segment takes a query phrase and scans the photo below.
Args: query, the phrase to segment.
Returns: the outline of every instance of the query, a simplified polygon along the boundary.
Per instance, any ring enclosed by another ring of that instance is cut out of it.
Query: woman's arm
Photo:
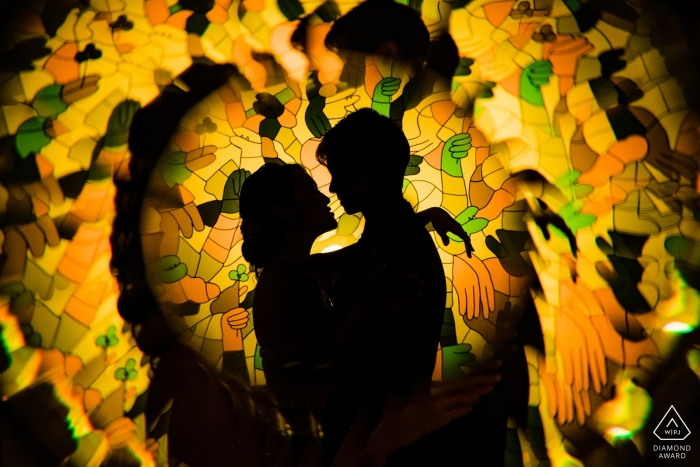
[[[441,208],[437,207],[432,207],[416,213],[419,219],[423,225],[431,224],[433,228],[441,238],[445,246],[449,245],[449,240],[448,232],[455,235],[464,241],[467,255],[469,258],[474,250],[471,243],[469,236],[464,230],[461,224],[454,219],[448,212]]]

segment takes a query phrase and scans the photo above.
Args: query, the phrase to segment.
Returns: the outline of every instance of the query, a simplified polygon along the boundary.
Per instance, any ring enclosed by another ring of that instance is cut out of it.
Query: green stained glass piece
[[[496,87],[497,83],[490,81],[485,81],[479,92],[478,98],[490,98],[494,96],[493,89]],[[483,108],[481,108],[480,111],[483,111]]]
[[[267,118],[260,123],[260,128],[259,132],[260,136],[269,138],[274,139],[280,131],[281,127],[280,123],[275,119]]]
[[[118,368],[115,372],[115,378],[122,381],[133,380],[138,376],[138,370],[134,367],[136,367],[136,360],[132,358],[129,358],[123,367]]]
[[[223,200],[221,212],[231,214],[239,212],[239,201],[240,191],[245,180],[250,174],[250,172],[243,169],[239,169],[231,173],[224,187]]]
[[[315,77],[314,80],[310,80],[307,86],[307,95],[309,99],[309,105],[304,116],[307,127],[315,137],[320,138],[331,128],[330,122],[324,113],[323,110],[325,106],[325,98],[318,94],[319,84]]]
[[[407,176],[415,175],[419,173],[420,173],[420,167],[411,165],[408,165],[406,169],[404,175]]]
[[[471,235],[484,229],[488,225],[489,221],[485,219],[481,218],[476,218],[478,219],[473,219],[469,221],[463,226],[468,235]]]
[[[252,117],[256,115],[256,111],[255,110],[251,108],[251,109],[246,110],[245,114],[247,118],[248,118]]]
[[[116,106],[109,119],[105,135],[104,144],[105,147],[117,147],[127,144],[129,131],[133,117],[140,108],[140,103],[134,100],[127,99]]]
[[[474,215],[478,212],[478,208],[475,206],[469,206],[454,219],[462,225],[465,231],[470,235],[475,232],[482,230],[488,225],[488,221],[484,219],[473,219]],[[462,239],[452,233],[448,232],[448,236],[453,242],[462,243]]]
[[[25,159],[16,166],[13,173],[9,184],[15,184],[19,185],[34,182],[41,180],[41,176],[38,169],[35,154],[29,154]],[[10,215],[10,219],[5,218],[5,222],[15,223],[11,219],[17,217]],[[68,196],[65,191],[63,195]]]
[[[244,273],[242,274],[241,274],[239,279],[242,283],[243,282],[247,281],[249,277],[248,274]]]
[[[55,116],[66,110],[68,106],[61,98],[62,85],[56,84],[41,89],[36,95],[32,107],[38,112],[40,116]]]
[[[26,344],[31,347],[36,348],[41,346],[42,338],[40,334],[34,331],[33,327],[29,324],[21,324],[21,330],[25,338]]]
[[[281,13],[286,17],[288,21],[294,21],[299,19],[305,13],[303,8],[299,0],[278,0],[277,5]]]
[[[586,185],[582,184],[580,185],[576,185],[574,188],[574,193],[576,198],[582,198],[588,195],[593,191],[593,187],[589,185]]]
[[[165,180],[169,187],[173,187],[177,184],[181,184],[191,176],[191,171],[186,166],[186,152],[178,151],[163,158],[164,167],[162,171]]]
[[[567,235],[560,229],[555,226],[551,224],[548,224],[547,227],[551,233],[563,239],[568,239]]]
[[[455,72],[455,76],[467,76],[471,74],[471,67],[475,62],[473,59],[464,57],[460,59],[459,64]]]
[[[559,212],[559,216],[566,222],[568,223],[576,214],[575,209],[573,203],[569,203],[563,207],[562,208]]]
[[[336,20],[341,14],[340,10],[335,2],[329,1],[325,2],[315,10],[315,14],[319,16],[324,23],[330,23]],[[420,9],[415,10],[420,12]]]
[[[260,350],[261,348],[259,344],[256,344],[255,350],[254,361],[254,368],[259,370],[263,370],[263,366],[262,359],[260,355]]]
[[[119,343],[119,339],[117,335],[117,331],[116,326],[110,326],[107,331],[106,335],[107,339],[106,344],[111,347],[116,345]]]
[[[17,151],[21,158],[25,158],[31,153],[36,153],[51,142],[51,138],[44,132],[44,127],[48,119],[45,117],[33,117],[22,124],[17,131],[15,139],[15,143]]]
[[[289,88],[285,88],[285,89],[276,94],[275,95],[275,96],[279,102],[283,105],[284,105],[296,97],[296,96],[293,91]]]
[[[173,283],[184,278],[187,273],[187,266],[181,263],[179,257],[175,255],[169,255],[160,259],[156,264],[154,269],[156,272],[156,279],[161,282],[166,283]]]
[[[462,178],[462,173],[460,159],[452,158],[447,151],[443,148],[443,154],[442,158],[441,169],[447,174],[453,177],[458,178]]]
[[[13,298],[10,308],[10,311],[14,314],[18,316],[22,314],[35,304],[35,297],[33,292],[25,289],[20,293]]]
[[[567,188],[573,185],[578,179],[580,175],[580,171],[574,170],[569,172],[560,178],[555,182],[555,185],[560,188]]]
[[[87,181],[89,182],[104,181],[112,178],[112,167],[109,165],[93,165],[88,172]]]
[[[522,451],[517,431],[515,428],[507,428],[506,433],[506,449],[504,463],[504,467],[524,467]]]
[[[463,241],[462,239],[450,232],[447,233],[447,234],[451,241],[457,242],[458,243],[462,243]]]
[[[237,268],[237,272],[240,274],[242,274],[246,272],[246,266],[244,264],[240,264]]]
[[[596,221],[597,217],[593,215],[589,214],[579,214],[573,219],[569,222],[566,223],[575,235],[578,229],[590,226]]]
[[[179,4],[172,5],[169,9],[171,15],[172,15],[182,10],[183,9],[181,5],[178,3]]]
[[[465,373],[462,369],[462,365],[468,365],[476,360],[476,356],[471,351],[471,344],[459,344],[442,348],[442,358],[443,362],[442,369],[442,373],[443,381],[457,381],[466,377]]]
[[[582,7],[582,4],[577,0],[564,0],[565,5],[574,13],[578,12]]]
[[[692,253],[696,250],[695,243],[691,239],[676,235],[667,238],[664,243],[665,249],[676,258],[682,259],[683,258],[688,258],[692,260]]]
[[[421,164],[422,164],[423,160],[424,160],[423,157],[416,155],[411,155],[409,159],[409,164],[412,166],[417,166]]]
[[[456,336],[456,329],[455,324],[454,317],[450,308],[446,308],[444,312],[443,323],[440,336],[440,345],[443,347],[453,346],[458,344]]]
[[[41,334],[37,334],[35,331],[27,340],[27,345],[34,348],[41,347]]]
[[[223,202],[222,205],[221,212],[228,213],[233,213],[238,212],[240,208],[239,205],[239,200],[235,199],[237,200],[228,200]]]
[[[461,213],[454,219],[458,222],[463,225],[474,217],[478,211],[478,208],[475,206],[469,206]]]
[[[201,13],[195,13],[187,19],[185,28],[187,32],[201,36],[204,34],[210,23],[206,16]]]

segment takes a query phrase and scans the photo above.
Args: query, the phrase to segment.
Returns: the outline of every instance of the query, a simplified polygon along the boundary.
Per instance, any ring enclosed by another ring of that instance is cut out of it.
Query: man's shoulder
[[[390,231],[384,232],[382,239],[382,245],[390,249],[402,249],[407,255],[412,256],[418,254],[426,254],[430,256],[437,256],[437,247],[431,235],[424,226],[420,224],[416,215],[414,213],[411,218],[404,218],[394,226]]]

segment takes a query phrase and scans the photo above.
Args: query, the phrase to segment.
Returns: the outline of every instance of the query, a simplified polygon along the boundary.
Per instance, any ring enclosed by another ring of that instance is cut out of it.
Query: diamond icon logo
[[[655,429],[654,433],[659,440],[678,441],[683,440],[689,436],[691,432],[672,404],[664,416]]]

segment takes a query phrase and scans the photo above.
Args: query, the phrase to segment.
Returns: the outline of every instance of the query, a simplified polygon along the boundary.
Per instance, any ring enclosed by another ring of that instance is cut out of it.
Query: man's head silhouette
[[[404,173],[410,159],[410,149],[408,141],[399,126],[391,120],[368,108],[363,108],[347,116],[325,134],[317,150],[317,160],[327,167],[332,177],[330,190],[336,194],[347,213],[365,212],[369,208],[389,198],[400,199]]]

